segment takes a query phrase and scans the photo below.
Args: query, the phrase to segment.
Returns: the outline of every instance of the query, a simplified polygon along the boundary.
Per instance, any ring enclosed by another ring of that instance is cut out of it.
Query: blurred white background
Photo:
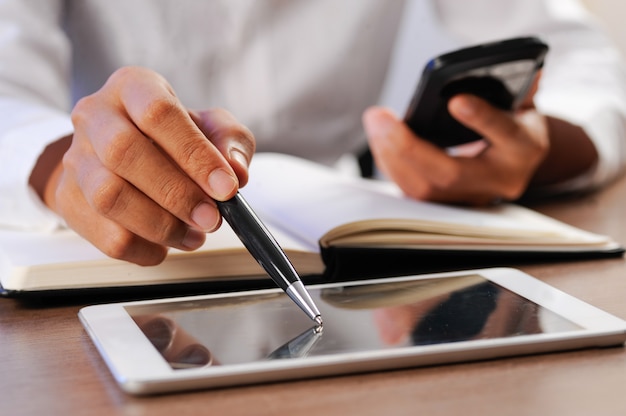
[[[604,24],[607,32],[621,49],[626,56],[626,1],[622,0],[583,0],[583,2],[593,14],[595,14],[599,21]]]

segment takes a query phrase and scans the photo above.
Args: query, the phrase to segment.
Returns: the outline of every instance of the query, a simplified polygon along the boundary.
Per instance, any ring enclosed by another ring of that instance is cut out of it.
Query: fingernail
[[[191,214],[191,218],[198,226],[202,230],[209,232],[214,230],[217,226],[219,221],[219,217],[217,208],[211,204],[206,202],[202,202],[193,210]]]
[[[212,196],[219,200],[223,200],[232,195],[237,188],[238,184],[237,180],[223,169],[215,169],[209,176],[209,185],[213,191]]]
[[[235,162],[240,165],[243,169],[248,169],[249,163],[247,158],[243,152],[238,149],[235,148],[230,150],[229,154],[230,160]]]
[[[451,112],[452,112],[458,116],[465,118],[469,118],[474,116],[476,111],[476,104],[474,99],[467,96],[461,97],[456,97],[451,100],[449,104]]]
[[[395,128],[397,121],[391,114],[386,111],[382,111],[379,109],[368,109],[363,115],[363,123],[368,136],[373,137],[383,137],[389,135],[391,131]]]
[[[183,247],[193,250],[199,248],[204,242],[206,237],[205,233],[195,229],[189,228],[186,234],[181,243]]]

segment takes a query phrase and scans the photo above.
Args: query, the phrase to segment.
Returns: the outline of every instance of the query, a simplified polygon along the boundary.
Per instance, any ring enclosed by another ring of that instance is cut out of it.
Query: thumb
[[[461,123],[486,138],[492,145],[496,145],[508,142],[520,132],[519,126],[515,121],[512,114],[494,107],[484,100],[472,95],[464,94],[453,97],[448,104],[448,110],[453,117]]]

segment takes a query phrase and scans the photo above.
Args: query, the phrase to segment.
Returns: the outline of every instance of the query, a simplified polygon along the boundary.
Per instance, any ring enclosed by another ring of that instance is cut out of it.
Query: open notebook
[[[251,167],[249,183],[241,192],[275,236],[301,275],[324,275],[330,279],[342,279],[447,270],[484,265],[503,265],[526,260],[556,260],[571,258],[620,256],[624,249],[609,237],[586,232],[517,205],[507,204],[486,208],[468,208],[417,201],[405,198],[393,184],[348,176],[326,167],[294,157],[280,154],[256,154]],[[204,281],[214,279],[264,278],[264,271],[245,249],[225,222],[221,229],[209,235],[205,245],[195,252],[172,251],[160,266],[144,267],[108,258],[70,230],[42,233],[0,230],[0,283],[7,293],[78,288],[133,286]]]

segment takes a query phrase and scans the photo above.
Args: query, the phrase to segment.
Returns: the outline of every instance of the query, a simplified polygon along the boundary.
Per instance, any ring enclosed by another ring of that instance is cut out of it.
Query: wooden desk
[[[119,390],[77,318],[78,309],[94,299],[82,299],[80,304],[57,304],[33,305],[10,299],[0,299],[0,414],[5,415],[161,415],[176,416],[189,414],[244,415],[328,415],[333,414],[384,415],[423,414],[468,415],[472,414],[525,415],[626,415],[626,352],[621,348],[598,349],[461,364],[255,386],[140,398],[129,396]],[[553,285],[626,320],[626,264],[623,258],[525,266],[519,268]],[[537,210],[591,231],[608,234],[626,244],[626,178],[602,192],[568,200],[534,205]]]

